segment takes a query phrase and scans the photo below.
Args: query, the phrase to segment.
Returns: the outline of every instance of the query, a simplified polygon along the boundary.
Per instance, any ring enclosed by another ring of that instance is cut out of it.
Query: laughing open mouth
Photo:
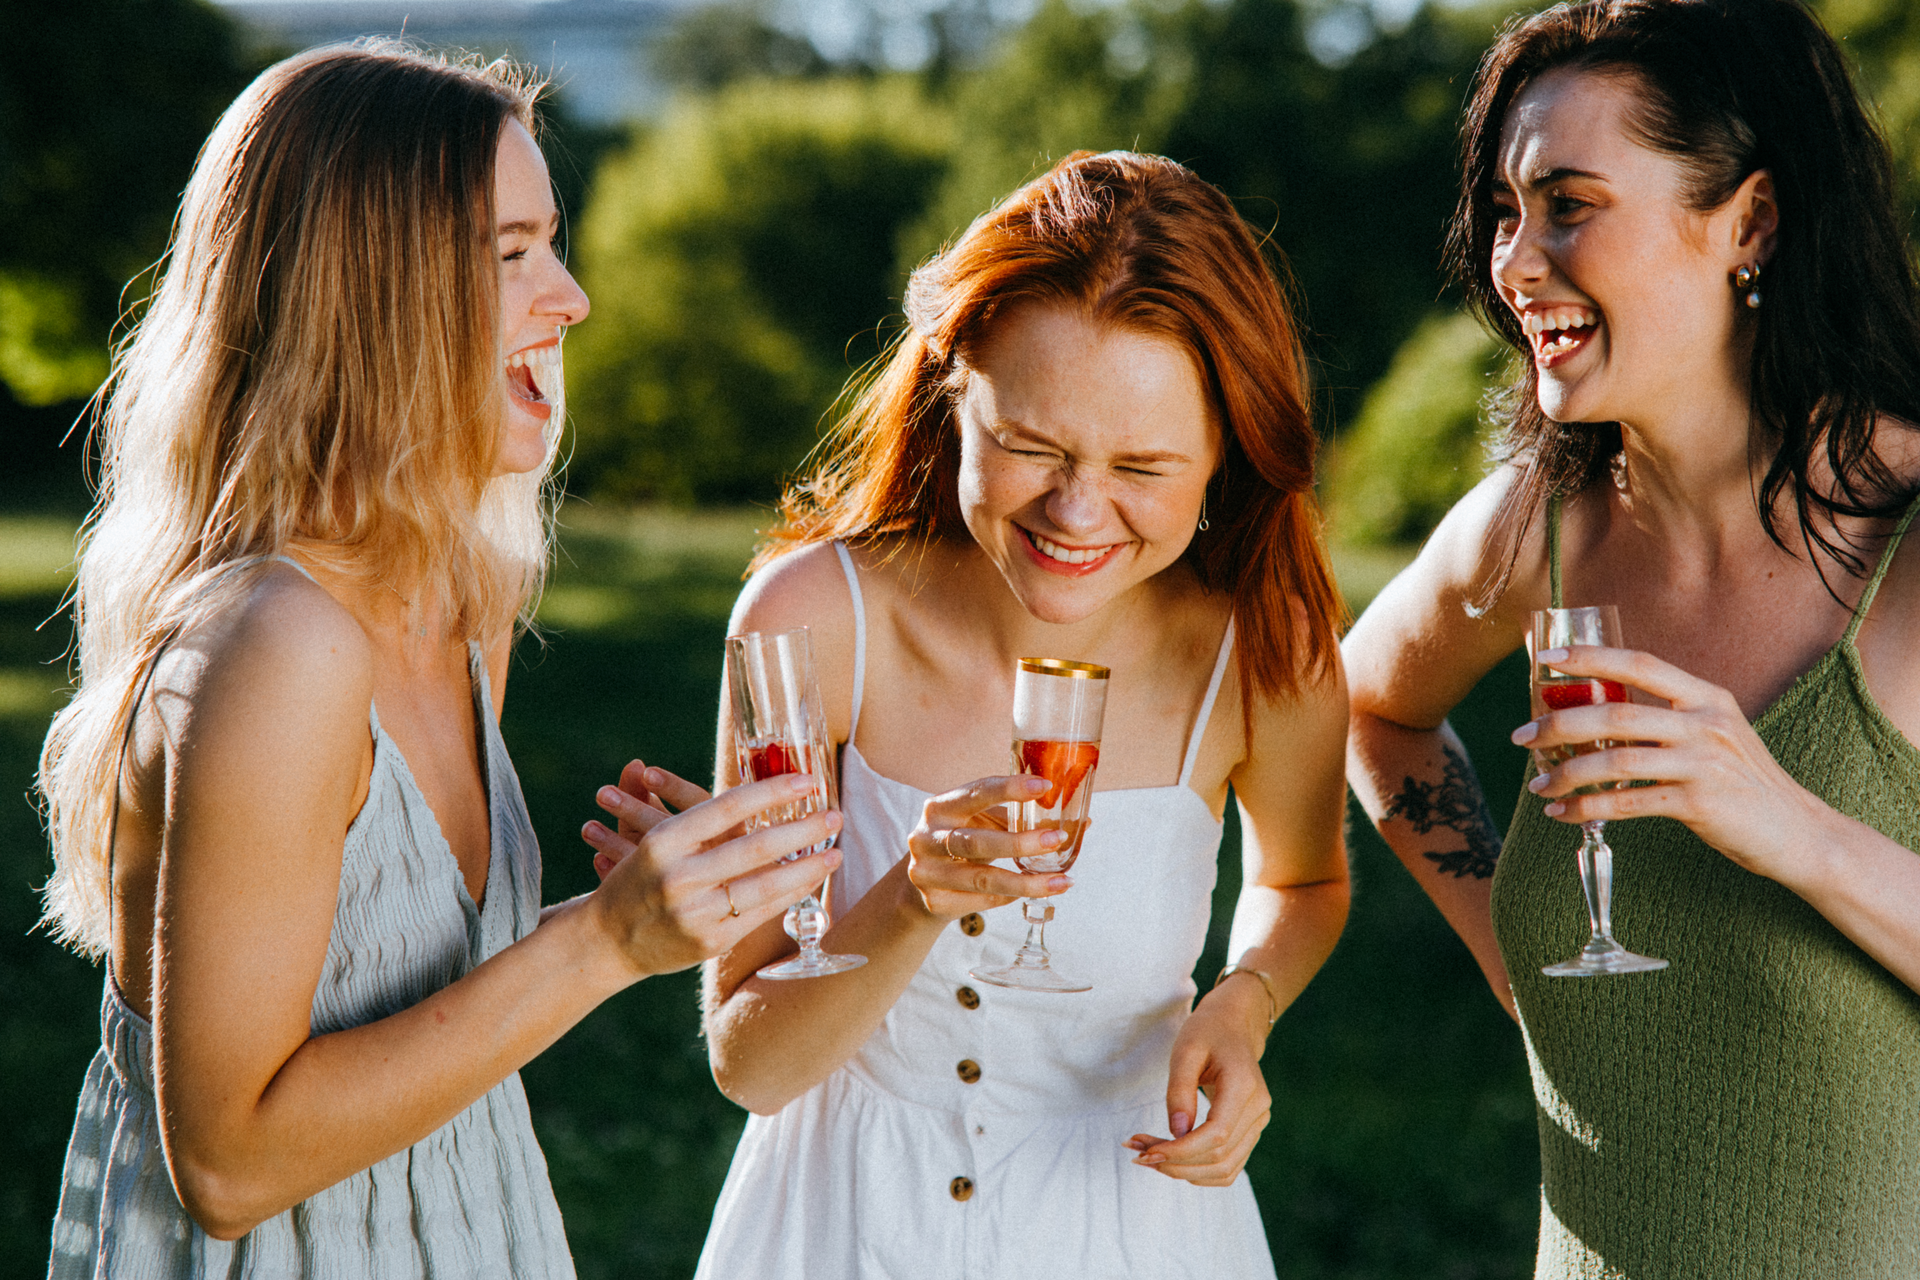
[[[1565,305],[1526,311],[1522,316],[1523,330],[1532,345],[1537,364],[1546,367],[1558,362],[1580,348],[1598,330],[1599,314],[1591,308],[1575,305]]]
[[[550,412],[561,388],[562,361],[560,346],[555,344],[530,347],[509,355],[505,362],[505,372],[510,393],[527,408],[543,416]]]

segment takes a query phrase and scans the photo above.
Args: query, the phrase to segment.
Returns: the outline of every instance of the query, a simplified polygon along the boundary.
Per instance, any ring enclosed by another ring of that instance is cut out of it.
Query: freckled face
[[[1208,480],[1217,466],[1221,448],[1199,371],[1185,348],[1171,340],[1095,323],[1068,307],[1029,302],[1000,319],[972,360],[958,414],[961,450],[959,497],[966,525],[1030,614],[1052,624],[1080,621],[1179,560],[1194,534]]]
[[[1516,98],[1503,125],[1494,201],[1501,211],[1490,264],[1495,285],[1528,334],[1538,378],[1540,407],[1553,420],[1642,422],[1694,397],[1702,386],[1721,386],[1740,353],[1735,337],[1737,301],[1728,279],[1731,266],[1708,232],[1713,216],[1688,209],[1684,196],[1686,175],[1678,159],[1637,142],[1626,127],[1637,86],[1631,78],[1562,69],[1541,77]]]
[[[554,252],[559,220],[544,159],[534,139],[517,120],[509,120],[502,132],[496,156],[495,195],[500,276],[501,325],[507,416],[495,465],[495,474],[525,473],[540,468],[547,460],[550,421],[560,385],[560,340],[565,327],[587,317],[589,302]]]

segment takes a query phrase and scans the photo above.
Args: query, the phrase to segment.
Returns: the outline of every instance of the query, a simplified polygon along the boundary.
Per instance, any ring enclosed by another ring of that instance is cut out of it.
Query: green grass
[[[1274,1098],[1273,1121],[1249,1165],[1281,1274],[1286,1280],[1516,1277],[1531,1274],[1538,1177],[1532,1108],[1517,1033],[1495,1006],[1465,951],[1370,829],[1356,821],[1352,846],[1356,891],[1351,923],[1331,961],[1276,1029],[1265,1063]],[[503,718],[544,851],[548,900],[591,888],[594,877],[577,827],[594,814],[590,793],[634,755],[702,780],[710,773],[721,638],[760,514],[597,511],[573,506],[563,522],[563,553],[539,613],[542,640],[520,646]],[[608,1002],[523,1073],[582,1277],[687,1277],[744,1116],[713,1089],[699,1038],[692,973],[653,979]],[[100,972],[28,931],[38,913],[33,888],[48,871],[44,840],[25,795],[40,737],[64,682],[65,623],[34,628],[58,608],[72,525],[57,519],[0,517],[0,985],[0,1125],[8,1135],[0,1186],[0,1278],[42,1274],[64,1145],[81,1076],[96,1045]],[[1520,756],[1503,735],[1525,715],[1523,676],[1516,665],[1497,670],[1455,716],[1503,815],[1520,776]],[[1216,931],[1195,973],[1204,986],[1218,969],[1238,871],[1231,831],[1216,897]],[[1357,608],[1405,561],[1399,552],[1335,560]]]

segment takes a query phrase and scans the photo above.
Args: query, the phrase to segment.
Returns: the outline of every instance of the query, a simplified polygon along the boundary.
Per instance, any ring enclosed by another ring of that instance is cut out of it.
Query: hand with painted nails
[[[1258,1062],[1270,1027],[1267,1017],[1268,998],[1262,985],[1247,981],[1220,985],[1186,1020],[1172,1050],[1166,1100],[1170,1138],[1136,1133],[1123,1145],[1137,1152],[1134,1164],[1198,1186],[1227,1186],[1239,1175],[1271,1117],[1271,1096]],[[1195,1127],[1199,1096],[1204,1091],[1209,1103],[1206,1119]]]
[[[1605,742],[1605,748],[1573,756],[1528,782],[1531,790],[1550,799],[1545,814],[1570,824],[1657,815],[1673,818],[1747,870],[1778,880],[1790,878],[1797,859],[1825,845],[1817,829],[1832,810],[1793,779],[1762,742],[1730,692],[1642,651],[1575,645],[1569,649],[1543,652],[1539,658],[1565,674],[1624,684],[1666,702],[1665,706],[1619,700],[1553,711],[1516,729],[1511,741],[1541,754],[1566,746]]]
[[[642,977],[684,969],[723,952],[820,884],[841,860],[837,849],[783,863],[778,860],[819,843],[838,831],[841,816],[832,810],[745,834],[748,817],[790,803],[812,785],[807,775],[790,774],[734,788],[718,797],[666,771],[635,760],[623,770],[619,787],[603,787],[595,799],[617,822],[617,830],[593,820],[583,827],[582,838],[596,850],[594,865],[602,886],[587,898],[622,953]]]
[[[1044,778],[1020,775],[984,778],[926,801],[919,823],[910,835],[908,877],[929,914],[942,921],[1005,905],[1020,898],[1044,898],[1064,892],[1073,883],[1065,873],[1026,873],[992,864],[1033,857],[1058,849],[1071,838],[1064,830],[1037,830],[1015,833],[1008,829],[1005,805],[1038,798],[1050,785]]]

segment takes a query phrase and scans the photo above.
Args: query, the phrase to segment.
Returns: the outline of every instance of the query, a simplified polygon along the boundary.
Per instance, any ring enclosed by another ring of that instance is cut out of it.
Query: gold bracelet
[[[1270,1011],[1269,1030],[1276,1024],[1280,1010],[1270,976],[1262,970],[1236,965],[1229,965],[1220,971],[1213,986],[1217,988],[1226,978],[1238,973],[1248,974],[1259,979],[1267,996]]]

